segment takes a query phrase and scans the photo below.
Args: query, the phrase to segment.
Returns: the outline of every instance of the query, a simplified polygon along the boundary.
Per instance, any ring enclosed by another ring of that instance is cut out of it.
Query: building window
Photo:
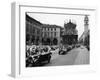
[[[42,31],[42,33],[42,38],[44,35]]]
[[[55,30],[56,32],[56,27]]]
[[[33,26],[33,33],[35,33],[35,28]]]
[[[44,37],[47,37],[47,33],[45,31],[44,33]]]
[[[56,31],[54,34],[55,38],[56,36]]]
[[[26,23],[26,31],[29,32],[29,25],[30,24]]]
[[[32,24],[32,21],[30,19],[30,24]]]
[[[49,38],[49,31],[47,35]]]
[[[43,29],[42,27],[42,31],[45,31]]]
[[[40,34],[40,30],[37,30],[37,34]]]
[[[51,32],[53,30],[51,27]]]
[[[49,27],[48,30],[49,32]]]
[[[32,30],[32,25],[30,25],[30,33],[34,32]]]
[[[51,32],[51,37],[53,37],[53,32]]]

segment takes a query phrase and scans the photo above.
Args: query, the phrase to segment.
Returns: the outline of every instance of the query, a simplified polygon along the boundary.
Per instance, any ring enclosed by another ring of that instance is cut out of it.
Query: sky
[[[48,14],[34,13],[27,13],[29,16],[41,22],[41,23],[48,24],[54,24],[59,26],[64,27],[64,23],[68,23],[71,18],[71,20],[74,24],[75,22],[77,26],[76,27],[77,31],[78,29],[78,38],[81,36],[84,30],[84,17],[86,16],[74,15],[68,15],[54,14]]]

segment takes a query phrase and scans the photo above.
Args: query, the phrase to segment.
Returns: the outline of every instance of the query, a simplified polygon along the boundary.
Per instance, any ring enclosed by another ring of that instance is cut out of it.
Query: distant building
[[[71,19],[69,22],[64,24],[64,31],[62,36],[63,42],[63,44],[68,44],[69,45],[76,44],[78,40],[78,32],[76,28],[76,23],[75,25],[72,21],[71,23]]]
[[[84,20],[84,31],[80,38],[79,39],[79,43],[83,44],[84,45],[89,46],[90,42],[89,44],[90,35],[90,31],[88,27],[89,27],[89,19],[87,15],[85,15]]]
[[[42,27],[42,42],[43,44],[52,45],[58,45],[60,43],[60,39],[61,35],[60,37],[61,33],[61,27],[56,25],[43,24]]]
[[[40,26],[43,24],[38,21],[32,18],[28,15],[26,13],[26,44],[39,44],[41,41],[41,35],[42,27]]]

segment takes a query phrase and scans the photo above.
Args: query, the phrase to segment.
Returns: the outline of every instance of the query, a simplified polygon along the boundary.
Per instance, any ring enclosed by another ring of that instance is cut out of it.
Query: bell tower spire
[[[88,15],[85,15],[84,22],[84,32],[87,32],[88,31],[89,21]]]

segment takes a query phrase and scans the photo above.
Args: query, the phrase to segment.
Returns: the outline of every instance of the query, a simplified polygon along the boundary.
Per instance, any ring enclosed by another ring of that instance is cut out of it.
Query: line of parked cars
[[[74,48],[75,47],[71,45],[69,46],[64,46],[59,49],[59,55],[63,55],[68,53],[68,52]]]

